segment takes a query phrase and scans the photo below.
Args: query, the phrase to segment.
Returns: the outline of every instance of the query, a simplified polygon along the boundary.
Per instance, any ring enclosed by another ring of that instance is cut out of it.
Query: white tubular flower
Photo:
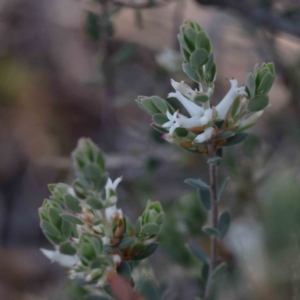
[[[256,112],[249,117],[240,121],[238,125],[239,128],[245,127],[246,126],[255,124],[255,123],[259,117],[263,114],[264,110],[262,110],[257,112]]]
[[[175,112],[172,116],[168,110],[166,113],[166,114],[169,120],[169,121],[163,124],[162,127],[165,128],[169,128],[169,133],[172,134],[173,134],[174,130],[179,127],[178,118],[178,112]]]
[[[231,81],[230,79],[231,87],[230,89],[224,98],[222,100],[216,107],[216,109],[218,112],[218,119],[224,120],[229,110],[237,96],[242,95],[246,95],[245,88],[243,87],[238,87],[238,83],[236,79],[232,79]]]
[[[171,84],[175,91],[180,93],[186,97],[191,100],[193,100],[196,94],[196,91],[195,91],[189,86],[182,81],[183,82],[179,82],[181,83],[174,81],[176,80],[171,79]]]
[[[108,179],[105,187],[106,193],[106,198],[108,198],[112,195],[110,195],[110,191],[111,191],[115,192],[118,185],[121,181],[122,180],[122,176],[118,178],[113,182],[112,181],[109,177]]]
[[[202,116],[204,111],[202,108],[186,98],[186,97],[181,94],[180,92],[176,91],[176,93],[171,93],[167,96],[169,97],[173,97],[177,98],[189,113],[192,116],[190,117],[197,116]]]
[[[209,127],[205,129],[203,133],[198,135],[195,139],[194,142],[201,143],[202,143],[210,139],[212,136],[214,128],[213,127]]]
[[[80,261],[78,256],[76,255],[70,256],[72,255],[65,255],[60,253],[57,247],[56,246],[56,250],[54,251],[44,249],[40,249],[43,254],[49,259],[52,261],[50,262],[56,262],[60,264],[60,265],[64,267],[71,268],[75,266]]]
[[[107,207],[105,210],[105,215],[108,223],[111,225],[114,220],[114,219],[118,217],[120,220],[123,216],[123,214],[121,209],[117,209],[116,205],[112,205],[114,206]]]

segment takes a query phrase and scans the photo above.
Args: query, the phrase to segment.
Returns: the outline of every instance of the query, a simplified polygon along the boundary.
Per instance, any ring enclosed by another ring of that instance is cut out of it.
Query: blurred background
[[[200,228],[206,221],[206,215],[195,191],[182,182],[186,177],[200,177],[207,181],[207,165],[204,157],[185,152],[165,142],[149,127],[150,117],[139,109],[133,100],[139,95],[159,95],[164,98],[171,91],[170,78],[190,83],[181,70],[181,61],[176,35],[183,20],[191,19],[199,23],[211,38],[218,72],[213,102],[217,104],[230,87],[227,78],[235,77],[243,85],[247,73],[252,71],[256,63],[274,61],[278,73],[270,95],[272,107],[268,108],[263,117],[250,131],[252,135],[242,146],[226,149],[220,172],[220,180],[230,175],[232,180],[221,202],[221,210],[229,208],[233,221],[228,235],[220,246],[220,259],[229,260],[229,273],[215,295],[216,299],[271,299],[300,300],[300,59],[300,3],[296,0],[127,0],[39,0],[1,0],[0,5],[0,278],[0,300],[35,300],[84,299],[84,291],[68,283],[67,272],[56,264],[51,265],[38,249],[52,247],[40,231],[37,209],[49,194],[47,183],[70,182],[74,177],[69,156],[80,136],[91,137],[105,152],[111,178],[125,176],[119,187],[119,204],[134,222],[149,198],[161,201],[166,212],[166,221],[160,238],[161,246],[151,260],[151,268],[144,266],[168,291],[169,299],[192,299],[197,296],[201,280],[200,263],[194,260],[184,246],[187,242],[209,251],[209,242]]]

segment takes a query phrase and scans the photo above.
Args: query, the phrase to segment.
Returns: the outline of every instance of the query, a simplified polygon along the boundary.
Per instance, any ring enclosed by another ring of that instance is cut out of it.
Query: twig
[[[211,227],[217,229],[218,223],[218,205],[217,182],[217,164],[209,164],[210,182],[210,188],[211,208],[212,206],[211,213]],[[204,298],[206,300],[210,297],[212,282],[212,274],[216,266],[217,262],[218,249],[217,248],[217,237],[212,235],[211,240],[211,254],[209,270],[209,275]],[[215,157],[216,153],[213,144],[209,144],[208,149],[209,157],[211,158]]]

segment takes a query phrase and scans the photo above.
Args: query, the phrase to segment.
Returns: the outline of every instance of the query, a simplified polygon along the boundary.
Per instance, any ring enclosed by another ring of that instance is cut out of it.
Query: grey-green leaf
[[[153,235],[158,235],[160,231],[160,226],[154,223],[147,223],[149,224],[145,224],[142,228],[142,233]]]
[[[208,190],[198,189],[199,196],[203,206],[206,210],[210,210],[211,208],[210,191]]]
[[[184,182],[194,187],[204,190],[208,190],[210,189],[208,185],[206,183],[199,179],[187,178],[189,179],[184,180]]]
[[[140,277],[135,286],[134,289],[147,300],[161,300],[161,297],[158,289],[152,281],[144,276]]]
[[[219,231],[215,228],[208,226],[204,226],[202,229],[202,231],[211,236],[219,236]]]
[[[215,157],[209,158],[207,161],[208,164],[213,164],[218,165],[220,163],[221,159],[221,157],[217,156]]]
[[[118,246],[119,249],[124,249],[132,245],[135,239],[131,237],[126,237],[122,239]]]
[[[191,66],[196,70],[197,70],[201,69],[203,65],[207,62],[209,56],[208,52],[204,49],[200,49],[202,48],[198,49],[197,49],[191,54],[190,61]]]
[[[255,77],[252,73],[248,73],[250,74],[247,74],[246,79],[246,85],[250,94],[251,99],[253,96],[254,98],[256,86],[255,81]]]
[[[82,208],[81,208],[79,200],[75,197],[69,194],[66,194],[64,197],[64,202],[66,206],[70,211],[80,213],[82,212]]]
[[[60,245],[60,249],[59,249],[62,254],[69,255],[75,255],[76,253],[76,249],[72,246],[71,242],[65,242]]]
[[[220,264],[214,269],[214,270],[211,276],[212,276],[212,280],[215,280],[221,276],[226,272],[227,268],[227,264],[228,263],[224,262]]]
[[[251,112],[256,112],[262,110],[268,106],[269,102],[269,97],[266,95],[259,95],[250,100],[249,104],[248,105],[248,110]]]
[[[182,65],[183,70],[192,80],[196,82],[200,82],[200,78],[198,74],[189,64],[186,63]]]
[[[78,218],[74,216],[67,214],[61,214],[60,216],[65,220],[71,223],[78,225],[83,225],[84,223]]]
[[[200,249],[192,245],[187,244],[186,246],[190,251],[196,258],[204,263],[208,263],[208,260],[206,254]]]
[[[59,231],[54,225],[49,222],[45,221],[43,221],[42,220],[41,225],[42,230],[46,232],[50,235],[56,237],[61,237],[61,235]]]
[[[274,80],[274,76],[269,72],[267,72],[261,81],[257,89],[257,94],[264,94],[268,93],[272,86]]]
[[[168,117],[164,114],[160,113],[156,114],[155,113],[152,117],[153,121],[155,124],[160,126],[169,121]]]
[[[226,211],[222,213],[219,219],[218,224],[219,237],[222,238],[224,238],[227,233],[230,226],[230,220],[231,222],[230,213],[227,211]]]
[[[227,140],[226,144],[223,145],[223,147],[228,146],[230,146],[238,144],[242,142],[247,138],[248,134],[246,133],[238,133],[236,134],[232,137]]]
[[[220,140],[229,138],[235,135],[235,133],[231,131],[226,131],[219,133],[215,138],[215,140]]]
[[[117,271],[118,275],[120,275],[124,278],[129,281],[131,278],[131,269],[129,265],[129,264],[124,261],[123,260],[119,266],[118,265]]]
[[[205,33],[206,32],[200,31],[202,32],[198,32],[196,38],[196,46],[197,48],[201,48],[205,49],[208,53],[211,51],[211,46],[210,41],[208,37]]]
[[[139,254],[132,259],[134,260],[141,260],[146,258],[153,254],[155,252],[159,245],[159,243],[153,243],[149,245],[145,248],[146,249],[141,250]]]
[[[99,209],[98,210],[103,208],[103,206],[102,202],[98,199],[94,198],[91,198],[87,200],[87,204],[93,209],[97,209],[95,210]]]
[[[221,197],[223,193],[228,185],[230,181],[230,177],[227,177],[223,182],[220,187],[218,193],[218,199],[220,200]]]

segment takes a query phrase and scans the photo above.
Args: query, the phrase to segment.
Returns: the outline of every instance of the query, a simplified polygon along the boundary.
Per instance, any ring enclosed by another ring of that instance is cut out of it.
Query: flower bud
[[[76,150],[73,151],[72,156],[73,163],[76,170],[80,179],[78,180],[82,187],[87,190],[93,190],[99,192],[103,190],[106,184],[107,180],[107,173],[105,169],[105,164],[104,157],[101,150],[89,139],[83,138],[79,140]]]
[[[148,223],[155,223],[159,225],[160,225],[163,223],[164,217],[164,213],[161,204],[158,202],[152,202],[149,200],[147,204],[147,206],[143,214],[142,215],[142,225],[144,225]]]

